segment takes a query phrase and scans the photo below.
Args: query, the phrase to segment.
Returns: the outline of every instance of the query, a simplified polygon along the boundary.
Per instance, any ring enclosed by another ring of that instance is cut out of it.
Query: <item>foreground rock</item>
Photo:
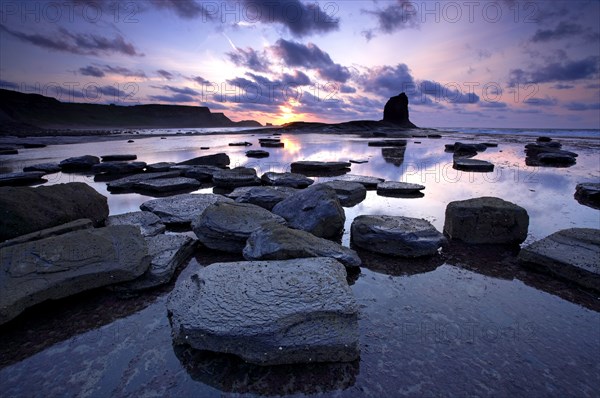
[[[114,290],[123,291],[139,291],[159,286],[170,282],[175,272],[180,266],[186,262],[193,253],[195,248],[195,240],[185,235],[168,235],[162,234],[157,236],[147,237],[148,253],[151,257],[151,261],[150,266],[144,274],[135,280],[114,286]]]
[[[363,201],[366,197],[366,188],[361,184],[354,182],[343,181],[337,180],[326,182],[321,183],[334,189],[337,195],[341,205],[345,207],[351,207]]]
[[[277,204],[290,196],[296,192],[296,190],[292,188],[282,187],[274,187],[266,186],[264,187],[251,187],[241,195],[240,195],[234,200],[239,203],[248,203],[259,206],[267,210],[271,210]],[[286,189],[280,189],[282,188],[288,188]]]
[[[248,362],[263,365],[322,362],[340,362],[356,360],[359,356],[358,307],[346,280],[346,273],[343,266],[335,260],[326,258],[280,261],[256,261],[212,264],[198,271],[178,286],[170,296],[167,306],[175,344],[187,344],[196,349],[237,355]]]
[[[150,262],[146,243],[136,227],[123,225],[96,229],[87,229],[0,249],[0,259],[3,272],[0,275],[0,324],[5,323],[18,315],[25,309],[46,300],[62,298],[91,289],[111,284],[136,279],[148,269]]]
[[[174,178],[169,178],[151,179],[140,181],[134,184],[133,189],[146,192],[162,193],[169,192],[193,191],[201,187],[201,183],[196,179],[181,177]]]
[[[522,249],[519,254],[519,260],[523,265],[552,274],[564,279],[571,281],[588,288],[600,291],[600,229],[573,228],[559,231]]]
[[[256,170],[252,168],[239,167],[229,170],[222,170],[213,174],[213,182],[216,188],[232,189],[239,187],[261,185],[261,181],[256,174]]]
[[[261,180],[265,185],[282,186],[301,189],[305,188],[313,184],[314,180],[309,178],[302,174],[294,173],[286,173],[268,172],[261,175]]]
[[[85,171],[90,170],[93,165],[100,163],[99,157],[88,155],[78,157],[72,157],[64,160],[59,163],[62,171],[70,172]]]
[[[320,257],[327,257],[336,259],[347,267],[360,267],[361,261],[357,254],[352,250],[329,240],[317,237],[307,232],[299,230],[295,230],[281,225],[266,225],[258,229],[251,234],[243,251],[244,258],[248,260],[281,260],[297,258]]]
[[[183,226],[189,226],[193,219],[197,217],[209,206],[214,203],[221,202],[233,202],[232,200],[221,195],[209,194],[183,194],[170,197],[157,199],[144,202],[140,207],[141,210],[152,212],[158,216],[164,224],[173,224]]]
[[[377,194],[383,196],[397,196],[419,194],[425,187],[425,186],[418,184],[402,182],[390,181],[386,181],[378,184],[377,187]]]
[[[576,185],[576,191],[574,197],[579,203],[596,209],[600,209],[600,183],[582,183]]]
[[[272,211],[286,220],[291,228],[299,229],[309,232],[318,237],[329,239],[336,239],[340,237],[343,232],[345,220],[345,214],[335,191],[331,188],[322,184],[318,184],[300,191],[279,203],[274,207]]]
[[[154,236],[162,233],[166,230],[166,226],[161,221],[157,215],[148,211],[139,211],[135,212],[131,212],[117,215],[109,216],[105,226],[120,225],[136,225],[140,230],[142,236],[147,237]]]
[[[475,159],[458,158],[454,158],[453,163],[453,168],[457,170],[465,171],[480,172],[493,172],[495,166],[491,163],[486,161]]]
[[[155,163],[147,165],[146,167],[146,171],[151,172],[162,172],[169,171],[174,165],[175,167],[175,163],[171,162],[158,162],[160,163]]]
[[[219,154],[208,155],[195,158],[185,161],[178,163],[180,165],[195,165],[193,166],[201,165],[205,165],[216,166],[222,168],[227,167],[230,163],[230,159],[228,155],[224,153],[217,153]]]
[[[382,254],[411,258],[434,255],[445,241],[443,234],[438,231],[427,220],[398,216],[379,216],[363,215],[355,218],[351,227],[351,240],[353,245],[362,249]]]
[[[42,164],[37,164],[29,166],[24,167],[23,170],[25,172],[34,171],[38,171],[43,172],[47,174],[56,173],[61,171],[61,167],[58,164],[54,163],[40,163]]]
[[[248,238],[252,233],[263,225],[269,223],[286,224],[284,219],[260,207],[251,204],[243,203],[218,202],[207,207],[192,223],[192,228],[201,243],[211,249],[233,253],[242,253]]]
[[[0,243],[0,247],[6,247],[47,238],[79,230],[93,228],[93,224],[91,220],[87,219],[80,219],[71,222],[23,235],[17,237]]]
[[[174,169],[177,170],[181,170],[182,176],[195,179],[201,182],[212,182],[214,175],[223,170],[216,166],[175,166]]]
[[[446,207],[444,233],[451,238],[472,244],[520,244],[526,239],[528,230],[529,218],[526,210],[516,204],[493,197],[482,197],[467,200],[450,202]]]
[[[13,238],[18,236],[63,224],[83,218],[88,218],[97,226],[102,224],[108,216],[109,212],[107,199],[85,183],[70,183],[48,186],[42,186],[34,188],[28,187],[0,187],[0,241]]]
[[[310,176],[326,175],[330,173],[337,173],[344,174],[350,171],[351,162],[331,162],[309,161],[300,161],[291,163],[291,173],[298,173]]]
[[[143,173],[129,176],[108,182],[107,187],[108,191],[113,192],[131,191],[135,189],[137,184],[141,182],[154,179],[158,179],[175,178],[181,176],[181,171],[177,170],[172,171],[149,173]]]
[[[0,187],[5,186],[12,186],[29,185],[42,183],[47,181],[43,177],[45,176],[46,172],[34,171],[27,172],[16,172],[12,173],[0,174]]]

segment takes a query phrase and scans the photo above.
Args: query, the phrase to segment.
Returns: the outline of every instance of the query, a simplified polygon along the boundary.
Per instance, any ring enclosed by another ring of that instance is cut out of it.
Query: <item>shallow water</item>
[[[490,247],[468,248],[455,245],[435,259],[409,262],[361,253],[365,266],[350,282],[362,311],[359,320],[361,356],[355,363],[261,368],[245,364],[235,358],[192,351],[173,347],[164,303],[173,284],[144,297],[120,298],[101,290],[37,307],[0,329],[0,386],[5,396],[129,396],[219,396],[231,393],[256,395],[311,394],[330,396],[462,396],[466,395],[593,396],[600,390],[600,303],[599,296],[554,279],[521,269],[515,262],[515,251]],[[343,244],[348,245],[351,219],[360,214],[387,214],[426,218],[442,231],[447,202],[481,196],[497,196],[526,208],[531,219],[527,244],[566,227],[600,227],[600,211],[579,204],[573,197],[577,182],[600,180],[599,145],[593,140],[563,139],[564,149],[580,153],[576,165],[569,168],[536,168],[525,166],[523,148],[529,137],[487,136],[485,140],[499,143],[476,157],[496,164],[495,173],[469,173],[452,170],[452,155],[444,152],[444,144],[473,139],[471,135],[458,135],[441,139],[410,138],[403,161],[382,158],[381,148],[367,147],[367,139],[352,136],[315,134],[284,135],[285,149],[265,148],[272,156],[258,160],[244,157],[245,147],[228,147],[227,143],[247,140],[257,145],[257,136],[173,136],[136,139],[134,143],[114,141],[25,149],[18,155],[1,157],[0,169],[16,171],[29,164],[62,160],[70,156],[134,153],[144,162],[177,161],[217,152],[229,153],[233,165],[256,167],[258,173],[287,170],[294,160],[369,160],[368,164],[352,164],[352,173],[425,184],[424,198],[384,198],[369,190],[366,201],[345,210],[347,219]],[[49,184],[83,180],[108,197],[111,215],[134,211],[149,197],[136,194],[110,195],[104,183],[94,182],[92,177],[59,173],[49,176]],[[179,278],[210,262],[235,259],[200,250]],[[209,187],[198,192],[212,192]]]

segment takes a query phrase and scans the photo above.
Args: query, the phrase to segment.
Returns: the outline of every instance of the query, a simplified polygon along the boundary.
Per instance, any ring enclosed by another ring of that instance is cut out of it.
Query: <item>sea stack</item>
[[[417,128],[409,119],[408,102],[408,96],[403,92],[397,96],[391,97],[387,102],[384,108],[384,112],[383,121],[393,123],[402,127],[409,128]]]

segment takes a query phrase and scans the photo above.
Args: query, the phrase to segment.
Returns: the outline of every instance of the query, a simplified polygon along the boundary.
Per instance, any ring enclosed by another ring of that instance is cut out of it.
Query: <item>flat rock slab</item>
[[[345,214],[343,208],[340,203],[335,190],[323,184],[318,184],[300,191],[280,202],[274,207],[272,211],[285,219],[290,227],[302,230],[309,232],[318,237],[329,239],[336,239],[340,237],[343,232],[345,220]]]
[[[596,209],[600,209],[600,183],[581,183],[576,185],[576,191],[574,197],[579,203]]]
[[[363,215],[355,218],[351,227],[351,241],[353,245],[362,249],[382,254],[408,258],[413,258],[434,255],[445,241],[443,234],[436,230],[434,226],[426,220],[399,216],[371,215]]]
[[[349,162],[332,162],[310,161],[299,161],[291,163],[291,173],[298,173],[307,175],[323,173],[341,172],[344,173],[350,171],[351,163]]]
[[[519,254],[519,261],[524,265],[549,273],[591,289],[600,291],[600,229],[573,228],[559,231],[522,249]]]
[[[3,149],[5,150],[0,150],[0,155],[17,155],[19,153],[17,149]]]
[[[337,177],[332,177],[334,180],[341,181],[353,182],[361,184],[368,190],[376,189],[378,184],[384,181],[384,179],[375,177],[358,175],[351,174],[348,174]]]
[[[216,166],[176,166],[172,169],[177,170],[181,170],[182,176],[195,179],[201,182],[212,182],[214,175],[219,172],[224,170]]]
[[[228,144],[230,146],[252,146],[252,143],[246,142],[233,142]]]
[[[282,142],[268,141],[259,142],[261,147],[272,148],[282,148],[286,145]]]
[[[129,176],[108,182],[107,185],[107,189],[112,192],[124,191],[133,190],[137,183],[144,181],[155,179],[176,178],[181,175],[181,170],[175,170],[171,171],[150,173],[143,173]]]
[[[131,292],[145,290],[169,283],[172,279],[176,270],[186,262],[194,252],[196,244],[195,240],[188,236],[179,234],[163,234],[145,238],[148,246],[148,252],[152,259],[148,270],[140,277],[132,281],[119,284],[114,286],[114,290]]]
[[[294,173],[288,173],[266,172],[261,177],[261,181],[266,185],[278,186],[282,186],[301,189],[309,186],[313,184],[314,180],[309,178],[302,174]]]
[[[63,224],[83,218],[88,218],[97,226],[102,224],[108,216],[109,212],[107,198],[98,193],[95,189],[84,183],[69,183],[49,186],[31,187],[0,187],[0,241]]]
[[[425,187],[425,186],[418,184],[402,182],[390,181],[386,181],[378,184],[377,187],[377,194],[383,196],[392,196],[412,194],[420,193]]]
[[[229,170],[222,170],[213,174],[213,184],[218,188],[233,189],[237,187],[261,185],[261,181],[258,177],[254,168],[239,167]]]
[[[476,159],[458,158],[454,158],[453,163],[453,168],[457,170],[465,171],[480,172],[493,172],[495,166],[491,163],[486,161]]]
[[[287,189],[289,190],[275,189],[279,187],[264,186],[259,187],[251,187],[234,200],[239,203],[250,203],[261,207],[267,210],[271,210],[276,204],[287,198],[296,192],[296,190],[292,188]]]
[[[224,153],[216,153],[218,154],[209,155],[198,157],[191,159],[179,163],[177,164],[184,165],[210,165],[219,167],[224,168],[230,164],[230,159],[228,155]]]
[[[451,202],[446,206],[444,232],[450,238],[473,244],[519,244],[526,240],[529,222],[529,217],[525,209],[513,203],[494,197],[482,197],[459,201]]]
[[[19,236],[13,239],[0,243],[0,247],[6,247],[27,242],[30,242],[54,236],[61,235],[66,233],[83,229],[93,228],[93,224],[91,220],[87,219],[81,219],[63,224],[24,235]]]
[[[209,194],[183,194],[170,197],[157,199],[144,202],[140,207],[141,210],[149,211],[157,215],[163,223],[168,224],[185,225],[189,226],[193,219],[197,217],[209,206],[214,203],[221,202],[233,202],[232,200],[221,195]]]
[[[256,261],[213,264],[201,269],[177,286],[169,298],[167,306],[175,344],[186,344],[196,349],[237,355],[248,362],[261,365],[322,362],[344,362],[356,360],[359,356],[358,306],[346,281],[346,273],[342,264],[331,258],[305,259],[281,261]]]
[[[160,163],[155,163],[147,165],[146,167],[146,171],[151,172],[163,172],[168,171],[172,168],[171,167],[175,165],[175,163],[171,162],[158,162]]]
[[[552,164],[565,165],[572,165],[576,163],[576,158],[568,153],[542,153],[537,155],[537,159],[543,164],[554,165]]]
[[[355,182],[344,181],[338,180],[323,182],[322,184],[326,185],[334,189],[337,195],[341,205],[345,207],[351,207],[361,202],[366,198],[366,194],[367,190],[363,185]]]
[[[46,175],[46,172],[40,171],[29,171],[27,172],[19,172],[0,174],[0,186],[13,186],[26,185],[37,184],[42,183],[47,181],[42,178]]]
[[[61,167],[56,163],[39,163],[41,164],[30,165],[32,166],[27,166],[23,168],[23,171],[27,172],[32,171],[38,171],[43,172],[47,174],[56,173],[61,171]]]
[[[201,187],[201,183],[195,179],[183,177],[179,177],[175,178],[166,178],[145,180],[137,182],[132,189],[136,190],[152,192],[171,192],[192,191]]]
[[[1,272],[0,277],[0,325],[14,318],[25,309],[49,299],[58,299],[92,289],[137,278],[147,270],[150,264],[147,246],[137,227],[121,225],[103,228],[82,230],[0,249]]]
[[[100,163],[100,159],[98,157],[89,155],[83,155],[85,156],[73,157],[64,160],[59,163],[62,171],[85,171],[90,170],[93,165]]]
[[[123,214],[109,216],[106,222],[106,226],[117,225],[132,225],[137,226],[144,237],[154,236],[165,232],[166,228],[165,224],[162,223],[160,218],[154,213],[147,211],[139,211],[135,212],[131,212]]]
[[[207,207],[192,223],[192,228],[198,239],[202,244],[211,249],[233,253],[242,253],[248,238],[252,233],[263,225],[268,223],[285,224],[285,220],[283,218],[255,205],[244,203],[218,202]]]
[[[113,154],[111,155],[107,155],[101,156],[101,158],[102,162],[117,161],[130,161],[135,160],[137,159],[137,155],[133,154]]]
[[[145,162],[118,162],[109,162],[97,164],[91,167],[91,171],[96,174],[102,173],[111,174],[118,174],[139,173],[145,170],[146,164]]]
[[[236,188],[231,192],[223,195],[234,200],[244,195],[248,192],[254,189],[260,187],[252,186],[246,187],[240,187]],[[267,188],[282,192],[288,194],[292,194],[298,191],[297,189],[284,186],[268,186]]]
[[[247,260],[282,260],[298,258],[321,257],[327,257],[336,259],[347,267],[359,267],[362,262],[354,250],[345,247],[339,244],[323,238],[319,238],[305,231],[297,230],[276,224],[270,224],[262,227],[253,232],[250,236],[243,251],[244,258]]]
[[[407,140],[379,140],[375,141],[370,141],[368,142],[368,146],[375,147],[403,147],[407,145]]]
[[[250,151],[246,151],[246,156],[252,158],[265,158],[270,156],[269,152],[262,150],[248,150]]]

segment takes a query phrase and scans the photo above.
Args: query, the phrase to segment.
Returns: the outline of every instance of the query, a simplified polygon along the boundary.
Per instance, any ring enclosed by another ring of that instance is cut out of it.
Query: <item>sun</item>
[[[278,117],[275,122],[280,125],[291,122],[301,120],[306,115],[299,113],[301,114],[295,113],[294,107],[300,106],[300,103],[293,99],[289,99],[284,105],[279,105],[279,112]]]

